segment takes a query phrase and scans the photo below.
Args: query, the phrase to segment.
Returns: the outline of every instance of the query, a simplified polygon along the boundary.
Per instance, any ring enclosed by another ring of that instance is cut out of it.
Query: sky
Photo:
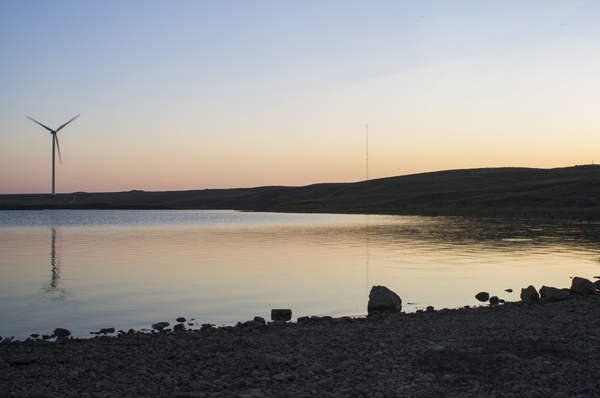
[[[0,1],[0,194],[51,192],[52,134],[25,117],[29,116],[54,129],[78,114],[82,115],[58,133],[63,164],[56,166],[56,193],[179,190],[348,182],[441,170],[489,167],[521,167],[552,168],[599,162],[600,134],[600,1],[587,1],[341,1],[60,1]]]

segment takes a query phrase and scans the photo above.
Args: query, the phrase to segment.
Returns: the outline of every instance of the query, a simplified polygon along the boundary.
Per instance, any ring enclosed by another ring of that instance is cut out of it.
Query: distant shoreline
[[[66,194],[20,194],[0,195],[0,210],[88,209],[101,210],[165,210],[170,209],[262,211],[269,212],[371,214],[484,217],[494,218],[553,219],[596,222],[600,220],[600,167],[595,165],[550,169],[516,168],[489,168],[443,171],[377,179],[352,183],[327,183],[296,187],[274,186],[246,188],[156,192],[135,191],[106,193],[94,193],[78,192]]]

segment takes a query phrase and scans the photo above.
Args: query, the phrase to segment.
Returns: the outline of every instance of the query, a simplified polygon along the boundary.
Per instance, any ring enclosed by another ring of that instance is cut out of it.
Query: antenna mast
[[[367,163],[366,167],[367,171],[367,182],[369,179],[369,159],[368,155],[369,151],[368,142],[368,124],[366,127],[366,150],[367,148],[366,155],[366,159]]]

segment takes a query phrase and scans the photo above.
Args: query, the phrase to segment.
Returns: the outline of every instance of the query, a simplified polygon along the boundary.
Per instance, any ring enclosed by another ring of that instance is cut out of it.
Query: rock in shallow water
[[[490,297],[488,292],[480,292],[474,297],[478,300],[482,302],[484,302],[488,301]]]
[[[541,297],[545,298],[552,301],[559,301],[569,299],[571,295],[568,289],[560,289],[553,287],[542,286],[540,289],[540,293]]]
[[[173,330],[176,331],[181,331],[185,330],[185,324],[181,323],[174,325]]]
[[[272,309],[271,312],[271,319],[274,321],[287,321],[291,320],[292,316],[292,310],[290,309]]]
[[[394,292],[384,286],[373,286],[370,292],[369,296],[368,309],[367,307],[368,313],[383,311],[388,310],[392,312],[399,312],[402,308],[402,301],[400,297]]]
[[[585,295],[594,293],[596,289],[594,283],[587,279],[579,277],[574,277],[572,281],[571,290],[579,294]]]
[[[161,330],[161,331],[165,328],[169,326],[171,324],[168,322],[157,322],[159,323],[152,324],[152,328],[157,330]]]
[[[526,288],[522,288],[520,296],[521,300],[534,300],[539,298],[539,294],[533,285],[531,285]]]
[[[71,333],[69,330],[62,328],[56,328],[53,333],[57,338],[66,337],[72,334]]]

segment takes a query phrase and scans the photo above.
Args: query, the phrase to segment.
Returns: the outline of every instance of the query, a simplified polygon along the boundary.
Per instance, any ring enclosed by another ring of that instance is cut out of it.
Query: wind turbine
[[[60,164],[62,164],[61,154],[60,153],[59,142],[57,136],[57,132],[59,131],[71,122],[80,116],[79,114],[73,118],[59,127],[58,129],[54,130],[40,123],[32,118],[28,116],[26,117],[29,119],[48,130],[52,134],[53,138],[52,153],[52,195],[55,195],[55,153],[58,148],[58,152]]]

